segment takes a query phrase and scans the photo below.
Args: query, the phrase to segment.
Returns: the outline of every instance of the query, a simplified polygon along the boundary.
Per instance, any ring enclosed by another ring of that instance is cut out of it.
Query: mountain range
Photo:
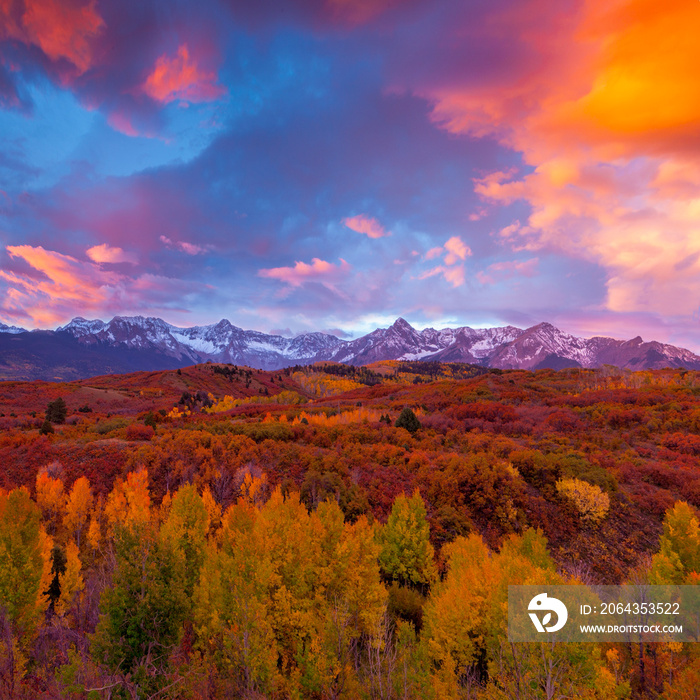
[[[511,326],[480,329],[466,327],[438,330],[430,328],[418,331],[401,317],[388,328],[381,328],[354,340],[342,340],[332,335],[318,332],[301,334],[293,338],[240,329],[224,319],[213,325],[180,328],[153,317],[116,317],[108,322],[78,318],[53,331],[37,330],[30,331],[0,323],[0,380],[69,380],[134,371],[169,369],[209,361],[244,365],[267,370],[274,370],[293,365],[327,361],[364,365],[383,360],[414,360],[470,363],[499,369],[593,368],[608,364],[633,370],[672,367],[700,370],[700,357],[685,349],[654,341],[644,342],[640,336],[626,341],[606,337],[580,338],[565,333],[546,322],[524,329]]]

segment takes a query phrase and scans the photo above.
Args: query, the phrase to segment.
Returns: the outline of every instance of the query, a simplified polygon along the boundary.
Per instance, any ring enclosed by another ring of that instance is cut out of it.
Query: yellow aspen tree
[[[203,490],[202,495],[202,499],[209,518],[209,530],[208,535],[213,536],[221,526],[222,516],[222,509],[215,499],[208,485]]]
[[[66,547],[66,559],[65,570],[59,574],[58,578],[60,590],[60,596],[55,606],[55,612],[61,616],[65,616],[69,610],[75,598],[84,589],[84,582],[81,571],[81,564],[79,556],[79,548],[76,542],[70,541]]]
[[[72,537],[79,549],[84,538],[88,525],[88,518],[93,506],[93,496],[89,481],[86,477],[80,477],[75,481],[66,501],[63,523],[70,537]]]
[[[22,487],[7,494],[0,491],[0,605],[4,610],[21,645],[29,644],[42,614],[49,602],[42,592],[48,587],[51,567],[50,556],[52,540],[41,527],[39,509],[31,499],[26,488]]]
[[[259,511],[251,505],[242,501],[229,508],[224,516],[217,539],[208,541],[200,577],[193,598],[195,623],[200,647],[206,659],[211,659],[221,675],[229,681],[232,695],[254,697],[256,693],[264,695],[274,692],[280,679],[277,669],[278,649],[269,614],[268,596],[273,580],[273,568],[266,550],[266,545],[255,527]]]
[[[151,502],[147,471],[143,469],[137,472],[130,472],[127,476],[126,481],[119,480],[115,485],[107,500],[104,511],[105,516],[109,529],[113,531],[118,524],[131,528],[135,528],[146,525],[150,520],[151,515],[150,510]]]
[[[180,487],[174,496],[166,519],[161,528],[161,537],[170,540],[175,552],[181,557],[185,573],[185,593],[191,599],[195,584],[198,579],[203,561],[209,527],[209,517],[203,500],[194,485],[189,484]]]
[[[438,668],[450,670],[459,677],[472,665],[485,645],[486,632],[484,623],[488,601],[498,582],[498,570],[492,555],[479,535],[473,534],[466,538],[460,537],[442,549],[447,561],[447,574],[444,580],[436,585],[424,608],[422,635],[430,656]],[[453,687],[450,680],[441,672],[436,679],[441,687]]]
[[[51,535],[55,534],[60,523],[66,500],[66,496],[64,492],[64,485],[61,479],[51,477],[45,472],[41,472],[37,475],[36,482],[36,501],[41,511],[46,530]]]
[[[397,496],[386,524],[378,533],[379,542],[382,545],[379,560],[382,571],[387,579],[396,581],[404,585],[416,585],[429,586],[436,578],[436,568],[434,562],[434,551],[429,539],[429,529],[424,502],[418,488],[409,499],[404,493]]]

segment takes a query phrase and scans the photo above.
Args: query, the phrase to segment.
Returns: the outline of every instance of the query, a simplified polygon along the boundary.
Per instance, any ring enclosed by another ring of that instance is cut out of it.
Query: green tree
[[[421,426],[420,422],[413,411],[409,408],[405,406],[395,423],[395,427],[403,428],[407,430],[413,435]]]
[[[137,527],[117,526],[114,536],[115,543],[116,565],[111,586],[105,589],[100,600],[100,621],[92,638],[92,655],[98,663],[104,663],[111,672],[122,674],[145,693],[153,693],[166,682],[168,658],[180,637],[187,607],[187,599],[184,589],[185,575],[180,558],[169,540],[160,538],[152,522]]]
[[[47,405],[46,414],[46,419],[52,423],[60,424],[64,423],[67,415],[67,406],[63,398],[59,397]]]
[[[652,558],[651,583],[660,584],[681,584],[691,572],[700,572],[700,524],[693,509],[687,502],[678,501],[666,513],[663,525],[663,533],[660,540],[660,551]]]
[[[434,551],[429,539],[429,526],[427,521],[425,505],[418,488],[409,499],[404,493],[397,496],[386,524],[379,534],[380,551],[379,560],[380,567],[386,579],[396,581],[402,585],[428,586],[436,579],[436,568],[433,560]]]
[[[51,549],[46,547],[49,538],[41,530],[39,509],[31,499],[26,488],[22,487],[12,491],[8,494],[0,490],[0,606],[8,616],[15,632],[27,642],[48,602],[43,593],[50,581],[50,564]]]
[[[169,540],[175,551],[182,560],[185,576],[185,593],[191,598],[195,585],[199,578],[200,572],[204,559],[209,523],[209,516],[203,499],[194,485],[188,484],[179,488],[172,500],[168,515],[161,529],[161,536]]]

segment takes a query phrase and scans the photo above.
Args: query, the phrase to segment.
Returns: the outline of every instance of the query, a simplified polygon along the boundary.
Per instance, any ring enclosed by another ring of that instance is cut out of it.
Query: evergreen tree
[[[60,424],[64,423],[67,415],[67,406],[63,398],[59,397],[47,405],[46,414],[46,419],[52,423]]]
[[[402,411],[395,423],[395,427],[403,428],[407,430],[413,435],[421,426],[420,422],[413,411],[407,407],[402,410]]]

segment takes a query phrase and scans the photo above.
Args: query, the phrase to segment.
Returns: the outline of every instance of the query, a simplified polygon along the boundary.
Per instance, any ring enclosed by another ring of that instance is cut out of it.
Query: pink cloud
[[[36,46],[52,61],[66,60],[72,64],[79,75],[85,73],[93,63],[94,42],[104,28],[104,23],[96,8],[96,0],[85,3],[60,0],[0,0],[0,39],[12,39]]]
[[[525,261],[504,261],[495,263],[489,266],[486,271],[481,271],[477,273],[476,278],[483,284],[493,284],[496,282],[516,276],[534,277],[537,273],[538,258],[532,258]]]
[[[109,246],[107,243],[91,247],[86,252],[87,256],[94,262],[99,263],[127,263],[136,264],[137,261],[135,255],[125,252],[122,248]]]
[[[458,236],[453,236],[442,246],[431,248],[424,256],[424,260],[432,260],[444,254],[444,265],[437,266],[419,275],[418,279],[426,279],[438,275],[442,275],[446,281],[454,287],[462,286],[465,282],[465,270],[463,264],[457,264],[473,254],[468,245]]]
[[[261,269],[258,274],[262,277],[279,280],[293,287],[299,287],[308,282],[317,282],[329,287],[333,287],[338,278],[348,273],[351,269],[349,264],[341,258],[339,266],[317,258],[313,258],[311,264],[299,261],[292,267],[283,267],[268,269]]]
[[[463,265],[455,265],[451,266],[437,266],[419,275],[418,279],[423,280],[435,276],[440,275],[455,288],[461,286],[465,283],[465,270]]]
[[[355,232],[367,235],[370,238],[375,239],[391,235],[391,233],[385,230],[383,226],[374,218],[362,214],[352,217],[343,219],[342,223]]]
[[[161,56],[157,59],[155,67],[141,87],[142,92],[157,101],[166,104],[178,100],[194,103],[214,101],[227,92],[224,86],[217,84],[217,77],[215,73],[200,69],[196,60],[191,56],[187,44],[181,44],[175,57]]]
[[[446,265],[453,265],[459,260],[465,260],[467,256],[472,256],[472,251],[458,236],[453,236],[445,243],[444,247],[447,252],[447,254],[444,259]]]
[[[122,112],[115,111],[110,114],[107,120],[110,126],[117,131],[131,137],[136,137],[142,135],[134,126],[130,117]]]

